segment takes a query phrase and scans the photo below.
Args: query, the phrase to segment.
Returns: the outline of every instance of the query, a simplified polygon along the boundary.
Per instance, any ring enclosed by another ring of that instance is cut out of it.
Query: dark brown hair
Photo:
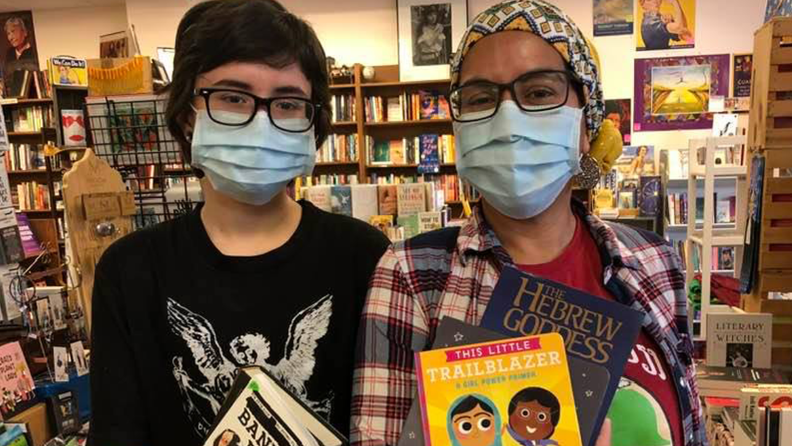
[[[296,62],[312,86],[312,101],[321,105],[315,124],[315,131],[317,147],[321,146],[327,137],[330,129],[330,117],[328,109],[330,101],[329,85],[325,53],[315,33],[309,24],[289,12],[276,0],[209,0],[194,5],[183,17],[178,27],[175,48],[173,80],[168,89],[169,98],[166,113],[167,126],[180,147],[186,163],[190,162],[190,142],[183,128],[191,111],[196,77],[230,62],[247,62],[262,63],[274,68],[282,68]]]

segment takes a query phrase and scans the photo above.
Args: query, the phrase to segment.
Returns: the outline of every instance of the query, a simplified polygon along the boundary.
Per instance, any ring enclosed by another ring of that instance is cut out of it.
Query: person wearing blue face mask
[[[89,443],[96,446],[201,446],[241,366],[262,365],[311,408],[343,434],[348,435],[353,355],[359,318],[371,272],[390,241],[367,223],[321,211],[308,202],[291,200],[286,189],[297,176],[312,174],[316,149],[326,139],[329,129],[329,90],[325,54],[312,28],[273,0],[210,0],[196,3],[182,18],[176,38],[173,82],[170,86],[166,119],[185,159],[201,179],[204,202],[188,215],[130,234],[110,247],[97,265],[93,298],[91,382],[92,416]]]
[[[591,189],[621,151],[621,138],[610,120],[603,122],[604,104],[597,53],[573,21],[554,5],[542,0],[509,0],[490,7],[472,20],[452,62],[450,102],[457,147],[457,167],[460,177],[480,192],[483,199],[463,226],[423,234],[388,249],[375,270],[362,318],[352,401],[351,442],[353,446],[396,445],[415,393],[414,353],[432,347],[434,331],[442,317],[451,317],[478,326],[503,268],[509,266],[583,290],[597,299],[617,300],[646,313],[644,327],[632,352],[617,399],[633,405],[631,409],[620,406],[586,446],[645,445],[697,446],[707,444],[692,359],[692,343],[687,331],[685,282],[675,252],[659,235],[600,220],[572,197],[573,185]],[[623,416],[649,406],[653,423],[635,423]]]

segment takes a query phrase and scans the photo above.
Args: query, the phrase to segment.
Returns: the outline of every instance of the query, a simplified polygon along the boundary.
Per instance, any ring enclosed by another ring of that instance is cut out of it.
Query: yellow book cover
[[[563,338],[557,333],[539,335],[422,352],[416,355],[419,395],[422,412],[422,423],[427,446],[582,446]]]
[[[88,86],[87,63],[85,59],[77,59],[66,57],[54,57],[48,60],[48,68],[50,79],[50,84],[55,85],[84,86]]]

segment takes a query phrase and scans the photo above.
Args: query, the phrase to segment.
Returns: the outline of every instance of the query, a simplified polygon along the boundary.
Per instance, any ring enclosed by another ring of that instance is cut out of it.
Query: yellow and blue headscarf
[[[460,43],[451,65],[451,88],[458,86],[461,67],[464,59],[470,50],[480,39],[497,32],[513,30],[529,32],[544,39],[558,51],[575,77],[583,86],[586,103],[584,109],[590,141],[595,141],[599,135],[602,126],[605,108],[604,104],[598,56],[594,47],[589,43],[575,23],[557,7],[541,0],[507,0],[493,6],[481,13],[471,22]]]

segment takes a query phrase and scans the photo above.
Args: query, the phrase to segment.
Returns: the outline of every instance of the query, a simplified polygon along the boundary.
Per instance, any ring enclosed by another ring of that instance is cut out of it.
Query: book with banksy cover
[[[346,446],[348,441],[320,416],[314,412],[262,367],[252,366],[239,369],[237,377],[217,417],[203,446],[212,446],[223,444],[282,446]]]
[[[592,435],[593,422],[599,410],[609,378],[609,372],[604,368],[573,357],[568,357],[569,367],[574,396],[576,410],[583,444],[587,444]],[[440,321],[436,330],[433,348],[445,348],[506,339],[505,335],[465,323],[450,317],[444,317]],[[421,415],[420,402],[416,399],[413,403],[403,426],[401,435],[397,446],[425,446],[421,422]]]
[[[551,332],[559,333],[563,338],[568,356],[581,359],[591,364],[605,367],[610,375],[600,411],[593,424],[592,430],[598,433],[608,411],[641,328],[644,314],[625,305],[583,292],[550,280],[527,274],[507,266],[502,272],[482,319],[480,326],[512,336],[527,336]]]
[[[418,395],[421,405],[423,430],[426,446],[452,445],[456,446],[501,444],[508,439],[507,444],[551,446],[582,446],[563,337],[556,333],[545,334],[421,352],[416,354],[416,373],[418,380]]]

